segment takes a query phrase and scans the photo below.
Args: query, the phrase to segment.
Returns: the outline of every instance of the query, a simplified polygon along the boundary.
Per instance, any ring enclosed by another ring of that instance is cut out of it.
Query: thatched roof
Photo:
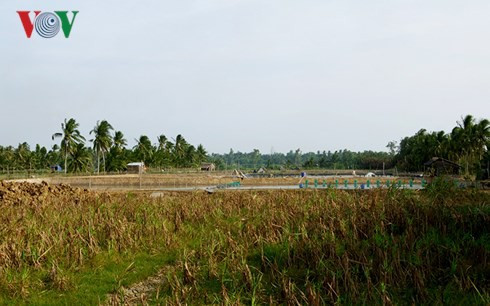
[[[446,159],[438,157],[433,157],[432,159],[425,163],[424,162],[424,166],[429,167],[433,165],[434,163],[439,162],[455,167],[462,168],[459,164],[456,163]]]

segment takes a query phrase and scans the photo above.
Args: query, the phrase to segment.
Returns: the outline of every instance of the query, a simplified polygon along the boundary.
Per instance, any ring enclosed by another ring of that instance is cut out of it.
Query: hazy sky
[[[486,0],[418,0],[371,0],[139,0],[1,0],[0,8],[0,145],[16,145],[22,141],[52,146],[51,134],[58,131],[63,120],[72,117],[79,121],[83,134],[89,139],[88,133],[98,120],[106,119],[118,130],[123,131],[132,146],[139,135],[146,134],[155,142],[158,135],[164,134],[171,138],[180,133],[192,144],[202,143],[211,152],[226,152],[231,148],[247,152],[257,148],[265,153],[300,148],[304,151],[347,149],[356,150],[384,150],[388,141],[411,135],[423,127],[429,130],[450,130],[461,117],[469,112],[479,118],[490,118],[490,2]],[[26,38],[16,10],[80,10],[70,38],[66,40],[62,34],[52,39],[42,39],[34,33],[31,39]]]

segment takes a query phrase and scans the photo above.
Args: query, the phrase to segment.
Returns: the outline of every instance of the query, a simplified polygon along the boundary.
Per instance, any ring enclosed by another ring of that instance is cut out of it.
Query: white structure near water
[[[127,164],[127,172],[130,173],[134,173],[138,174],[146,172],[145,171],[145,166],[144,162],[133,162]]]

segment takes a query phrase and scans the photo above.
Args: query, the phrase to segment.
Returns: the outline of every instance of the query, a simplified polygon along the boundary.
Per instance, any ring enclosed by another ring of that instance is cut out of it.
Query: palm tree
[[[10,169],[15,168],[15,162],[16,158],[15,154],[15,150],[12,146],[8,146],[4,148],[1,148],[1,152],[0,153],[2,153],[0,157],[1,164],[6,166],[7,172],[8,175],[10,170]]]
[[[31,170],[34,160],[34,156],[30,149],[29,145],[25,142],[23,143],[18,145],[17,149],[15,151],[17,162],[18,162],[20,167],[27,170]]]
[[[192,145],[188,145],[190,146],[187,146],[185,154],[184,162],[183,166],[186,167],[192,167],[197,165],[197,156],[195,147]]]
[[[120,131],[116,131],[114,135],[113,142],[114,146],[116,149],[121,150],[127,145],[127,141],[124,137],[123,133]]]
[[[95,151],[97,163],[97,173],[100,173],[100,155],[102,154],[104,169],[104,173],[106,169],[105,159],[105,155],[109,150],[112,144],[112,138],[110,132],[114,128],[105,120],[101,121],[98,121],[94,128],[89,132],[94,134],[95,138],[89,141],[93,142],[93,147]]]
[[[453,129],[450,136],[451,138],[451,148],[454,153],[465,165],[466,173],[469,173],[469,165],[471,164],[475,166],[479,165],[479,164],[482,159],[486,149],[486,144],[490,138],[490,121],[486,119],[483,119],[477,122],[473,116],[468,115],[463,118],[461,122],[458,122],[458,126]]]
[[[467,152],[465,153],[470,153],[473,148],[472,147],[472,141],[474,137],[473,132],[474,132],[475,120],[473,116],[472,115],[468,115],[463,118],[461,122],[458,122],[457,132],[459,137],[460,142],[459,144],[461,147],[462,151]]]
[[[48,165],[56,165],[60,164],[61,154],[59,146],[56,144],[54,144],[51,149],[47,154],[47,159]]]
[[[166,136],[162,134],[163,135],[158,136],[158,150],[163,151],[165,150],[166,146],[168,140]]]
[[[187,150],[188,144],[187,142],[181,134],[177,135],[176,139],[174,139],[175,143],[173,147],[173,152],[175,164],[181,166],[185,163],[184,158],[185,155]]]
[[[202,144],[199,144],[196,151],[197,158],[199,163],[206,161],[207,157],[207,153],[205,149]]]
[[[120,171],[124,169],[127,161],[125,157],[125,148],[127,144],[127,141],[124,137],[123,133],[120,131],[116,131],[114,135],[113,141],[113,145],[108,154],[107,155],[106,164],[107,162],[107,169],[110,171]]]
[[[135,152],[138,158],[145,162],[145,164],[149,164],[150,158],[152,157],[153,153],[153,148],[152,144],[150,140],[147,135],[143,135],[138,139],[134,140],[138,143],[134,147]]]
[[[170,160],[169,151],[170,153],[169,146],[170,142],[169,142],[167,137],[166,136],[162,134],[162,135],[158,136],[157,140],[158,142],[154,157],[153,158],[153,163],[160,168],[164,168],[162,167],[168,166],[168,161]]]
[[[65,175],[67,172],[67,163],[68,157],[73,151],[75,146],[79,144],[83,144],[85,140],[78,129],[80,125],[75,121],[76,120],[72,118],[67,121],[66,118],[61,125],[62,132],[59,132],[52,135],[52,140],[60,137],[62,138],[61,143],[61,149],[63,153],[64,157],[64,167]]]
[[[251,155],[252,155],[252,160],[254,168],[256,169],[258,164],[260,160],[261,154],[259,150],[258,149],[254,149]]]
[[[478,154],[479,161],[480,159],[481,161],[486,150],[488,150],[487,144],[490,140],[490,121],[486,119],[481,119],[474,127],[474,137],[476,153]]]
[[[91,153],[85,147],[83,143],[79,143],[74,146],[72,152],[69,166],[71,171],[76,172],[86,172],[90,167],[91,162],[92,160]]]
[[[48,152],[46,148],[42,147],[38,144],[37,144],[35,149],[36,150],[32,152],[33,156],[34,164],[35,169],[44,169],[48,167],[49,167],[48,156]]]

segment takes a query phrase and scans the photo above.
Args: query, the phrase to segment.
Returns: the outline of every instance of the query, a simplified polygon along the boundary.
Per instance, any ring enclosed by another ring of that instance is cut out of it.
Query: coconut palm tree
[[[168,140],[166,136],[162,134],[163,135],[158,136],[158,150],[163,151],[165,150],[166,146]]]
[[[187,150],[187,149],[189,145],[185,139],[180,133],[175,139],[174,138],[175,143],[173,147],[173,156],[175,164],[179,166],[183,166],[185,163],[184,157],[185,157]]]
[[[60,159],[62,159],[62,153],[60,150],[59,146],[56,144],[54,144],[51,149],[51,150],[48,151],[47,156],[48,165],[59,165],[60,163]]]
[[[114,146],[116,149],[121,150],[127,145],[127,141],[124,137],[123,133],[120,131],[116,131],[114,135],[113,142]]]
[[[202,144],[199,144],[196,151],[197,159],[199,163],[206,161],[207,157],[207,153],[205,149]]]
[[[478,155],[479,160],[482,160],[484,154],[488,149],[487,144],[490,140],[490,121],[487,119],[481,119],[474,127],[474,134],[475,150]]]
[[[433,134],[435,142],[435,146],[434,150],[436,155],[442,157],[446,157],[447,154],[448,136],[444,131],[440,131],[438,132],[434,132]]]
[[[100,156],[101,154],[103,159],[104,173],[106,169],[105,155],[109,150],[112,144],[112,137],[110,132],[114,128],[105,120],[101,121],[98,121],[94,128],[89,132],[94,134],[95,138],[89,141],[93,142],[93,148],[95,152],[96,156],[97,164],[97,173],[100,173]]]
[[[158,136],[157,141],[158,141],[156,150],[153,158],[153,162],[154,162],[156,166],[162,168],[169,165],[170,156],[168,146],[170,142],[169,142],[167,137],[166,136],[162,134],[162,135]]]
[[[109,151],[106,158],[106,165],[108,171],[120,171],[124,169],[127,161],[125,148],[127,144],[127,140],[124,137],[123,133],[120,131],[116,131],[114,135],[113,141],[113,145]]]
[[[458,122],[458,126],[453,129],[450,136],[451,138],[451,150],[461,161],[465,163],[465,167],[466,173],[469,173],[469,166],[472,165],[477,166],[480,162],[486,149],[486,144],[490,138],[490,121],[486,119],[483,119],[477,122],[473,116],[468,115],[463,118],[461,122]]]
[[[143,135],[138,139],[134,140],[138,143],[133,148],[137,157],[143,161],[146,163],[144,164],[149,164],[149,162],[153,154],[153,148],[152,144],[150,140],[147,135]]]
[[[452,130],[451,134],[452,150],[454,157],[456,157],[465,164],[465,171],[468,175],[469,171],[469,165],[470,161],[473,151],[474,145],[473,140],[473,136],[475,121],[472,115],[468,115],[461,119],[463,120],[457,122],[457,126]]]
[[[61,124],[61,132],[56,133],[52,135],[52,140],[60,137],[62,138],[61,143],[61,149],[63,153],[64,157],[64,167],[65,175],[67,172],[67,165],[68,157],[73,151],[75,146],[79,144],[83,144],[85,140],[78,129],[79,125],[76,121],[72,118],[67,121],[67,119],[64,120],[64,123]]]
[[[79,143],[74,146],[74,147],[72,151],[70,160],[69,165],[71,171],[74,172],[86,172],[90,167],[90,166],[92,159],[91,154],[87,148],[85,147],[83,143]]]
[[[20,167],[27,170],[31,170],[34,162],[34,156],[30,149],[29,145],[25,142],[23,143],[18,145],[17,149],[15,151],[16,158],[18,163]]]
[[[183,162],[183,166],[186,167],[192,167],[197,166],[197,159],[196,148],[192,145],[188,145],[185,150],[185,154]]]
[[[16,158],[15,154],[15,150],[12,146],[9,146],[5,147],[0,147],[0,163],[5,170],[6,167],[7,173],[8,175],[10,170],[11,169],[15,168],[15,162]]]

